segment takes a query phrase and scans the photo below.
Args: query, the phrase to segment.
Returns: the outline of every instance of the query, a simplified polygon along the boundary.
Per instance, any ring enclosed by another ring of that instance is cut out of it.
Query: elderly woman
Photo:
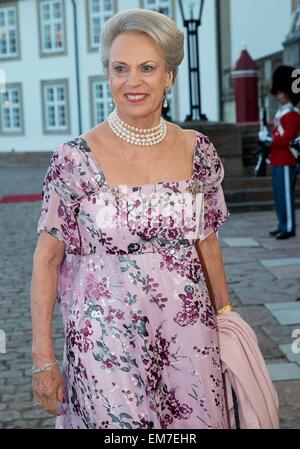
[[[224,170],[215,148],[206,136],[193,130],[185,130],[162,119],[162,108],[166,106],[165,93],[172,88],[178,68],[183,58],[184,36],[172,20],[158,13],[142,10],[130,10],[115,15],[104,25],[100,39],[102,60],[108,79],[115,107],[107,120],[80,136],[62,144],[54,151],[44,182],[42,210],[38,225],[39,238],[34,256],[31,296],[33,331],[33,389],[35,401],[46,411],[56,415],[56,428],[104,428],[143,429],[160,428],[228,428],[221,369],[216,319],[217,313],[231,308],[217,230],[229,215],[221,186]],[[52,317],[56,297],[62,314],[65,334],[65,344],[62,373],[55,358],[52,340]]]

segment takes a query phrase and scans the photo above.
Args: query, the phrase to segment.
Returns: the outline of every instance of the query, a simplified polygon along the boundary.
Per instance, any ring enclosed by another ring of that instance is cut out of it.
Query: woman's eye
[[[144,66],[143,67],[143,71],[148,72],[152,72],[150,71],[154,70],[154,67],[150,65],[146,65]]]
[[[123,66],[115,66],[114,70],[118,73],[121,73],[125,71],[125,67]]]

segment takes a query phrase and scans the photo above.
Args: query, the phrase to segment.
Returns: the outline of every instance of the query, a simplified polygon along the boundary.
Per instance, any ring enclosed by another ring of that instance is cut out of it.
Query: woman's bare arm
[[[63,242],[60,241],[46,232],[42,231],[39,237],[36,249],[33,258],[33,269],[31,285],[31,306],[32,328],[32,357],[34,365],[38,368],[43,367],[46,363],[53,362],[55,359],[52,337],[52,322],[53,314],[57,293],[57,285],[59,270],[63,259],[65,247]],[[33,375],[33,390],[35,398],[47,412],[58,415],[57,400],[64,401],[63,396],[63,380],[57,364],[49,371],[41,372]]]
[[[54,356],[52,344],[52,317],[56,298],[58,274],[64,253],[64,244],[52,236],[45,232],[41,232],[33,258],[33,269],[31,285],[31,305],[32,327],[33,334],[32,351],[33,356],[39,358],[45,357],[48,359]]]
[[[227,287],[227,282],[224,265],[222,253],[218,237],[214,231],[208,237],[201,241],[200,240],[196,241],[196,248],[200,261],[202,265],[209,292],[214,304],[216,310],[217,310],[228,304],[230,300]]]

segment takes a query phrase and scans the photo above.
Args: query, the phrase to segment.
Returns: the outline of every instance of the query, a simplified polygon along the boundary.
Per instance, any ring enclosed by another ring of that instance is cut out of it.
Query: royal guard
[[[274,199],[278,222],[278,226],[276,230],[270,232],[270,235],[278,239],[287,239],[296,235],[295,211],[295,178],[297,174],[297,159],[291,147],[291,142],[295,140],[300,134],[300,111],[296,106],[300,99],[300,94],[293,89],[293,84],[297,80],[292,76],[295,69],[289,66],[280,66],[274,71],[271,92],[276,98],[279,104],[279,108],[275,116],[274,123],[274,127],[270,135],[267,130],[259,132],[259,140],[263,142],[270,147],[270,153],[269,157],[272,168],[272,179]]]

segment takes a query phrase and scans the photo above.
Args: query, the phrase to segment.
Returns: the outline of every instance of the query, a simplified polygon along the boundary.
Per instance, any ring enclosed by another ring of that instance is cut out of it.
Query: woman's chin
[[[129,107],[128,105],[124,108],[118,108],[118,112],[123,116],[126,116],[133,119],[140,119],[144,117],[148,117],[154,114],[156,110],[151,109],[151,108],[136,104],[132,106],[130,105]]]

